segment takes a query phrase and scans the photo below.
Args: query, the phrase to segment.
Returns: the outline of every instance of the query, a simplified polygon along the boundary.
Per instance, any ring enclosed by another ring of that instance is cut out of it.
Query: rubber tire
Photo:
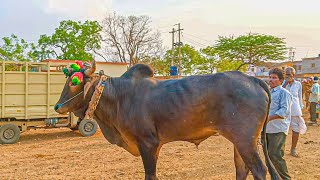
[[[13,124],[6,124],[0,127],[0,143],[3,144],[13,144],[17,142],[19,140],[20,136],[20,131],[19,127]],[[14,132],[14,136],[12,138],[8,139],[7,140],[4,136],[4,132],[10,129]]]
[[[89,120],[85,119],[81,121],[79,125],[79,130],[81,135],[85,137],[91,136],[95,134],[98,128],[98,125],[96,121],[94,120]],[[89,129],[85,129],[89,126],[88,125],[90,126],[91,125],[90,131],[87,130]]]

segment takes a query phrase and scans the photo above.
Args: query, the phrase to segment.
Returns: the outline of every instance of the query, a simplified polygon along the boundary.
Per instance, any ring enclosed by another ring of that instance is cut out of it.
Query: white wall
[[[97,67],[96,72],[97,74],[100,70],[104,70],[105,75],[113,77],[118,77],[122,75],[123,73],[127,71],[127,65],[125,64],[117,64],[101,63],[97,63]]]

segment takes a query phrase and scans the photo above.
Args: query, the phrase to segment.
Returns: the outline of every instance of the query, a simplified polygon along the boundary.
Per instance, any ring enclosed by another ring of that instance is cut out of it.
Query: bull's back
[[[258,80],[238,72],[228,72],[226,73],[219,73],[214,75],[192,76],[178,80],[172,80],[160,82],[158,86],[151,95],[148,101],[149,112],[152,112],[152,117],[157,127],[164,138],[176,138],[181,140],[194,139],[205,137],[217,131],[217,126],[228,122],[235,113],[250,113],[260,119],[265,117],[268,101],[268,97],[267,93],[258,82]],[[239,119],[246,114],[238,114]],[[232,123],[237,123],[235,119]]]

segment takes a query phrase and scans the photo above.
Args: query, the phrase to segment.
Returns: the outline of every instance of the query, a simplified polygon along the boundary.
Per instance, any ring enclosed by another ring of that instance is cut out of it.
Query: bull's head
[[[91,82],[96,78],[93,77],[96,69],[96,64],[94,60],[93,59],[91,67],[86,69],[81,66],[75,65],[75,67],[64,69],[64,73],[66,74],[67,78],[67,80],[59,100],[54,107],[55,111],[61,114],[64,114],[68,112],[74,112],[80,109],[84,106],[84,98],[88,90],[91,86]]]

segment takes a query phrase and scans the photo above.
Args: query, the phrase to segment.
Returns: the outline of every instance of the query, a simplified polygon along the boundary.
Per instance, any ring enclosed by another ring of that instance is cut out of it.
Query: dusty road
[[[143,179],[144,175],[143,167],[140,158],[133,156],[121,148],[111,144],[106,141],[100,131],[92,137],[85,138],[80,136],[79,132],[74,132],[66,128],[59,129],[43,129],[33,130],[23,133],[19,143],[12,145],[0,145],[0,179]],[[235,179],[235,171],[233,161],[233,145],[221,136],[214,136],[201,143],[198,150],[192,143],[180,142],[176,142],[165,145],[160,154],[158,166],[158,174],[160,179]],[[289,152],[291,141],[291,134],[287,137],[286,153],[285,158],[288,164],[290,173],[294,179],[320,179],[320,127],[309,127],[307,134],[302,136],[298,146],[300,154],[300,158],[290,157]],[[251,175],[249,179],[253,179]]]

